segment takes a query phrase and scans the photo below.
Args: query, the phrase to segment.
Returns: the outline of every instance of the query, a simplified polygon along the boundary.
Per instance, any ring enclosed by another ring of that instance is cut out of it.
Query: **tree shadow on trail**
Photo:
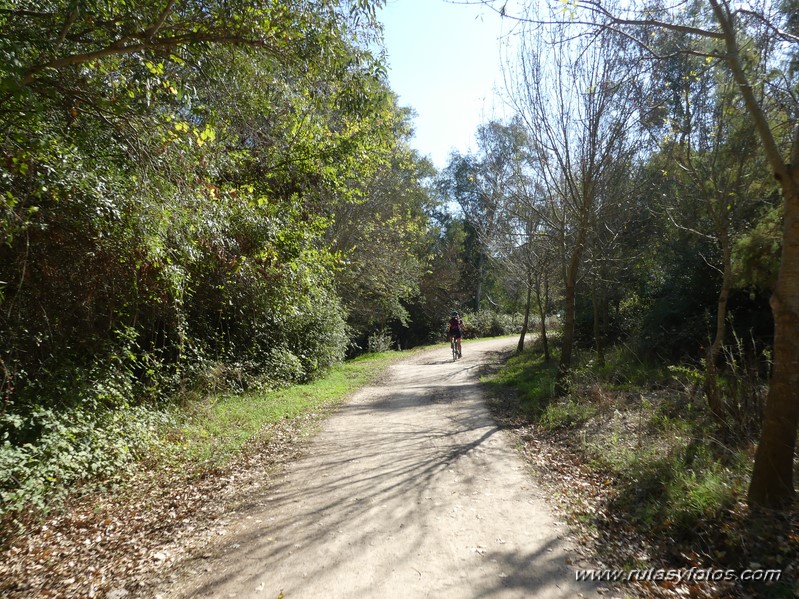
[[[290,466],[283,480],[236,506],[235,524],[215,550],[217,558],[196,557],[182,566],[191,587],[185,587],[185,597],[247,595],[262,591],[264,596],[393,597],[466,597],[519,596],[569,597],[574,594],[559,591],[571,574],[563,562],[559,530],[515,520],[515,513],[529,514],[530,491],[525,478],[506,475],[516,453],[497,435],[501,430],[485,409],[474,372],[452,376],[447,365],[431,367],[429,372],[422,367],[394,373],[391,388],[343,406],[334,420],[313,442],[306,457]]]

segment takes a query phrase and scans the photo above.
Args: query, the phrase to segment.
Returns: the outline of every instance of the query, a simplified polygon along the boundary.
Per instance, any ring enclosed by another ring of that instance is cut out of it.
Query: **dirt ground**
[[[494,339],[464,344],[464,358],[453,363],[447,346],[420,353],[391,367],[379,384],[362,390],[332,416],[310,443],[304,456],[292,464],[258,496],[251,496],[225,521],[226,525],[201,556],[178,561],[167,575],[172,580],[154,591],[157,597],[250,597],[289,598],[390,597],[416,598],[599,597],[596,587],[575,580],[565,525],[555,519],[533,477],[514,448],[510,436],[493,422],[485,406],[478,381],[482,368],[513,347],[515,339]]]

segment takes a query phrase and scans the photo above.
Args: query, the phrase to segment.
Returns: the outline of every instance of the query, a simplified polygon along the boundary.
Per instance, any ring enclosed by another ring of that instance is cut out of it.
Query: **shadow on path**
[[[565,566],[560,524],[554,522],[526,469],[482,404],[477,376],[481,355],[474,343],[470,361],[442,362],[428,353],[394,366],[383,387],[365,390],[335,414],[312,442],[306,457],[288,467],[284,477],[262,495],[243,499],[226,534],[210,559],[197,558],[184,564],[182,580],[167,596],[197,596],[332,597],[569,597],[594,595],[591,587],[574,581],[574,573]]]

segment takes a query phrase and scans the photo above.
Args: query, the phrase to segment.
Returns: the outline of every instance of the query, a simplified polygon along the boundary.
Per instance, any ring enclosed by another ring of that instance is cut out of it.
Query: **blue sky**
[[[388,0],[386,7],[378,14],[385,27],[384,35],[389,64],[389,78],[392,89],[399,95],[401,105],[413,107],[418,114],[414,121],[416,134],[412,145],[422,154],[431,158],[436,167],[443,168],[452,149],[464,152],[474,148],[473,134],[480,123],[502,114],[502,102],[495,94],[495,89],[501,88],[499,39],[503,25],[498,15],[481,7],[447,3],[443,0]]]

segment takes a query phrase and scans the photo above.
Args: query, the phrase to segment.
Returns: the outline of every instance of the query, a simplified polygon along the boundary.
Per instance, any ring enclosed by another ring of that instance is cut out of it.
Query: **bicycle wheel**
[[[453,339],[451,342],[451,347],[453,359],[455,362],[458,358],[458,353],[456,341]]]

